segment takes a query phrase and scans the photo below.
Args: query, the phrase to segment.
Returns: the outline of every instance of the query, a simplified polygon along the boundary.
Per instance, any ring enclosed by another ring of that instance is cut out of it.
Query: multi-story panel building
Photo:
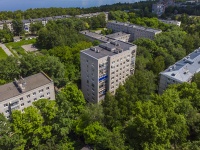
[[[128,40],[132,41],[135,40],[139,38],[145,38],[154,39],[155,35],[156,35],[162,32],[162,30],[161,30],[150,28],[140,26],[128,23],[124,23],[116,21],[109,21],[107,24],[107,28],[111,29],[115,32],[124,32],[130,34],[130,39]]]
[[[108,38],[122,41],[127,42],[131,41],[130,40],[130,34],[129,34],[122,32],[118,32],[111,34],[105,36]]]
[[[119,85],[124,83],[124,82],[128,76],[134,73],[135,67],[136,50],[137,46],[130,43],[128,43],[121,41],[116,40],[107,43],[103,43],[98,46],[97,46],[81,51],[81,81],[82,91],[86,100],[90,102],[97,103],[104,99],[106,92],[109,91],[113,94],[115,94],[115,90],[119,87]]]
[[[200,70],[200,48],[198,49],[197,49],[193,52],[188,55],[174,64],[164,71],[160,73],[160,77],[159,90],[159,94],[162,94],[164,90],[168,87],[169,84],[181,83],[186,82],[191,82],[192,78],[194,75],[194,74],[199,72]]]
[[[125,33],[123,32],[119,32],[107,35],[106,36],[98,33],[92,32],[88,30],[84,30],[84,31],[79,32],[88,38],[88,39],[92,41],[97,40],[100,42],[104,42],[105,43],[115,40],[119,40],[121,41],[128,42],[130,38],[130,34]]]
[[[111,39],[106,37],[105,35],[104,37],[104,35],[89,31],[90,30],[86,30],[79,32],[82,34],[90,40],[92,41],[97,40],[97,41],[106,43],[110,41],[111,41]]]
[[[159,21],[160,21],[167,24],[171,24],[179,26],[181,25],[181,21],[171,20],[165,20],[159,19]]]
[[[42,72],[37,74],[23,78],[21,77],[19,80],[15,79],[15,81],[4,85],[0,86],[0,113],[2,113],[8,118],[9,118],[12,111],[13,110],[19,110],[23,111],[24,109],[25,108],[32,105],[32,102],[36,101],[39,99],[44,98],[52,100],[56,99],[55,98],[54,85],[53,81],[44,73]]]

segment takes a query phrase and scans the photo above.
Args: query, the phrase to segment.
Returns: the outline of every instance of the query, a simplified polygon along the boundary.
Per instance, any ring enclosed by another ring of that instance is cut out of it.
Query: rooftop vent
[[[94,47],[89,48],[93,51],[96,51],[96,48]]]
[[[17,78],[13,79],[15,80],[15,83],[22,93],[23,92],[25,91],[26,81],[23,79],[25,78],[20,77],[20,80],[15,79]]]

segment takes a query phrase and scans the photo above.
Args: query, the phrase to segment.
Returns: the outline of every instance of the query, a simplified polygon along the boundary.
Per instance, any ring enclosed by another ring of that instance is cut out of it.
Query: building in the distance
[[[179,26],[181,25],[181,21],[173,20],[165,20],[159,19],[159,21],[160,21],[167,24],[171,24]]]
[[[114,40],[120,40],[125,42],[129,42],[130,38],[130,34],[129,34],[122,32],[118,32],[111,34],[107,35],[103,35],[98,33],[92,32],[88,30],[85,30],[80,32],[82,34],[90,40],[92,41],[97,40],[97,41],[106,43]]]
[[[93,13],[83,14],[77,15],[74,17],[79,18],[87,18],[96,17],[101,14],[104,14],[105,16],[105,21],[108,21],[108,12],[95,12],[97,13]]]
[[[200,48],[196,49],[196,50],[185,57],[177,62],[173,65],[168,68],[164,71],[160,73],[160,77],[159,90],[159,94],[162,94],[165,89],[171,84],[187,82],[191,82],[192,78],[194,75],[194,74],[199,72],[200,70]]]
[[[125,42],[129,42],[130,40],[130,34],[129,34],[122,32],[118,32],[111,34],[105,36],[110,39],[124,41]]]
[[[174,6],[175,5],[175,1],[173,0],[159,0],[158,2],[152,5],[152,12],[158,15],[159,16],[160,16],[164,13],[166,8],[170,6]]]
[[[134,73],[135,68],[136,50],[137,46],[132,44],[117,40],[113,40],[113,41],[106,43],[102,43],[98,46],[97,46],[81,51],[80,58],[81,56],[81,81],[82,91],[86,100],[89,102],[98,103],[103,99],[104,99],[106,92],[109,91],[113,94],[115,94],[115,90],[119,87],[119,85],[124,83],[127,77]]]
[[[23,111],[24,109],[25,108],[32,105],[32,102],[36,101],[40,99],[46,99],[55,100],[54,84],[53,81],[44,73],[42,72],[37,74],[29,76],[25,78],[16,79],[12,82],[0,86],[0,113],[4,113],[5,117],[9,118],[12,111],[13,110],[19,110]]]
[[[128,23],[126,23],[115,21],[109,21],[107,24],[107,28],[111,29],[115,32],[124,32],[128,34],[130,34],[129,42],[130,41],[137,40],[139,38],[143,38],[154,39],[155,35],[156,35],[162,32],[162,30],[156,29],[151,28],[147,27],[140,26]]]

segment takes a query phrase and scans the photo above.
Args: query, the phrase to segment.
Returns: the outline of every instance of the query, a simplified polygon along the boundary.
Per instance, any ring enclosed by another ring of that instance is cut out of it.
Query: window
[[[8,105],[8,103],[4,104],[4,107],[7,107]]]
[[[21,106],[24,106],[24,103],[22,103]]]
[[[43,89],[42,89],[38,91],[40,92],[39,93],[43,92]]]
[[[47,92],[47,95],[50,95],[50,92]]]
[[[9,113],[9,110],[4,111],[7,113]]]
[[[20,100],[23,100],[23,97],[21,97]]]
[[[30,98],[30,94],[26,96],[28,97],[26,98]]]
[[[50,87],[46,87],[46,90],[50,89],[48,88]]]
[[[38,100],[36,99],[38,98],[34,98],[34,101]]]
[[[36,92],[34,92],[33,95],[34,97],[36,94]]]
[[[41,95],[40,98],[43,98],[44,96],[45,95]]]
[[[27,103],[31,103],[31,100],[30,100],[28,101],[27,102]]]

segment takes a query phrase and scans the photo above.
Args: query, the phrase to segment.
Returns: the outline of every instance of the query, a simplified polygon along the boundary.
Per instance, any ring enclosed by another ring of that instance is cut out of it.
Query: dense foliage
[[[0,60],[0,84],[4,84],[11,81],[20,75],[24,77],[43,71],[54,80],[56,86],[60,88],[55,101],[50,101],[46,99],[41,99],[33,103],[33,106],[26,108],[21,112],[16,110],[12,112],[11,119],[8,120],[0,113],[0,150],[20,149],[45,150],[65,149],[69,150],[80,149],[87,144],[97,150],[149,150],[161,150],[169,149],[198,150],[200,143],[200,87],[200,74],[194,74],[193,83],[189,84],[188,83],[172,85],[161,95],[156,94],[159,71],[160,72],[175,62],[191,52],[200,45],[199,21],[198,17],[192,19],[186,15],[182,15],[176,19],[183,21],[180,28],[173,25],[167,25],[162,23],[156,18],[141,17],[150,15],[148,6],[151,2],[144,3],[140,2],[133,5],[125,4],[108,5],[99,7],[95,10],[111,10],[109,18],[125,22],[126,21],[133,23],[150,27],[162,29],[164,32],[156,36],[154,40],[146,39],[139,39],[133,42],[138,46],[137,52],[136,67],[135,74],[127,79],[124,85],[120,85],[116,92],[115,96],[107,93],[104,101],[100,104],[87,104],[82,93],[79,89],[80,69],[80,50],[88,48],[98,43],[96,41],[92,43],[88,41],[82,36],[78,32],[85,29],[93,29],[105,27],[104,16],[102,15],[93,18],[83,19],[78,19],[72,18],[49,22],[44,28],[40,23],[31,25],[31,32],[38,35],[36,45],[42,49],[38,54],[29,53],[19,57],[10,57]],[[64,13],[73,15],[85,12],[93,12],[95,8],[82,9],[76,8],[69,9],[55,8],[48,9],[31,9],[24,12],[19,11],[13,12],[1,12],[0,16],[11,18],[14,13],[19,20],[22,13],[26,17],[41,17],[44,15],[60,15]],[[133,9],[140,5],[141,10],[137,13],[133,12],[116,11],[114,10]],[[15,34],[21,34],[20,22],[13,20],[16,23]],[[3,32],[8,32],[8,38],[0,38],[8,41],[13,35],[4,27]],[[110,34],[110,30],[103,30],[102,34]]]

